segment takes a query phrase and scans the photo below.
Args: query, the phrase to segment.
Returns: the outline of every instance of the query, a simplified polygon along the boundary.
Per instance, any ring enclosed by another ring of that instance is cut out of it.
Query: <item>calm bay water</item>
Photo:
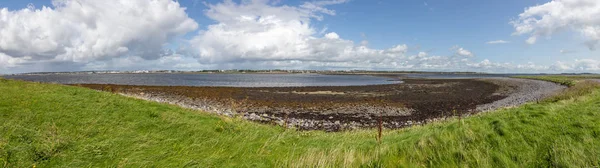
[[[409,74],[403,75],[404,77],[413,78],[437,79],[465,79],[484,78],[490,78],[507,77],[514,76],[517,74],[437,74],[433,73],[433,74],[424,73],[422,74],[416,73],[414,74]]]
[[[390,78],[364,75],[332,75],[310,74],[48,74],[46,75],[18,75],[4,76],[3,78],[43,82],[67,84],[111,84],[134,85],[171,86],[220,86],[243,87],[283,87],[306,86],[357,86],[364,85],[387,84],[399,83],[401,81],[394,81]]]
[[[451,74],[431,73],[414,73],[412,74],[407,74],[403,75],[404,77],[411,78],[415,78],[436,79],[467,79],[486,78],[498,78],[502,77],[523,76],[533,76],[546,75],[544,74]]]

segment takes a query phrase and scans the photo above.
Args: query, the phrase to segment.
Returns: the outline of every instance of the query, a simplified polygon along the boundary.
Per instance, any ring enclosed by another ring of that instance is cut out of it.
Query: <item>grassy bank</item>
[[[600,103],[600,90],[589,88],[588,93],[571,97],[482,114],[460,120],[457,119],[399,130],[386,130],[381,143],[376,142],[376,130],[365,130],[335,133],[326,133],[318,131],[302,132],[248,122],[238,119],[225,118],[168,105],[139,100],[77,87],[6,80],[0,80],[0,167],[7,167],[105,167],[272,167],[340,166],[393,167],[401,165],[409,167],[440,166],[454,167],[459,165],[473,167],[589,167],[600,166]]]
[[[539,80],[543,80],[558,83],[567,86],[573,86],[578,82],[583,81],[587,79],[600,79],[600,75],[546,75],[542,76],[515,76],[515,78],[534,79]]]
[[[571,99],[590,94],[596,90],[600,89],[599,81],[600,83],[600,76],[596,75],[551,75],[547,76],[518,76],[515,78],[533,79],[538,80],[542,80],[556,83],[564,85],[570,87],[564,90],[556,95],[548,98],[543,101],[548,102],[556,102],[562,100],[566,100]]]

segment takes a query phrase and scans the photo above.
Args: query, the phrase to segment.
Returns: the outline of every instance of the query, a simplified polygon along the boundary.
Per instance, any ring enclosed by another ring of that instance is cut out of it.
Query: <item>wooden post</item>
[[[380,114],[379,117],[378,133],[378,137],[377,140],[378,138],[378,143],[382,144],[381,143],[382,135],[383,124],[382,119],[382,114]]]

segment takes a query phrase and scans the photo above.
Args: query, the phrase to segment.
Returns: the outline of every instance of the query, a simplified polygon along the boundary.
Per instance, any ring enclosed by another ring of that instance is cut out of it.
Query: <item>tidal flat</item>
[[[97,90],[108,91],[143,99],[180,105],[180,106],[233,117],[240,117],[248,120],[304,130],[340,131],[361,128],[372,128],[380,125],[389,128],[401,128],[413,125],[418,125],[455,116],[466,116],[481,112],[520,105],[528,102],[537,101],[549,96],[566,87],[554,83],[527,79],[503,78],[459,79],[427,79],[403,78],[403,83],[393,84],[358,86],[320,86],[298,87],[239,87],[151,86],[100,84],[77,84],[75,85]],[[397,76],[387,76],[391,78],[401,78]]]

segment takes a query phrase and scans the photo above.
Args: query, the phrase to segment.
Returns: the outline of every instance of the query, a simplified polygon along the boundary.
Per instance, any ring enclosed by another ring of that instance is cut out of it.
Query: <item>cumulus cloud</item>
[[[51,71],[167,69],[182,70],[215,69],[321,69],[408,70],[510,72],[583,71],[599,71],[599,61],[590,59],[561,62],[548,66],[537,65],[533,63],[517,64],[493,62],[487,59],[480,61],[474,52],[467,50],[468,46],[454,46],[446,53],[420,52],[420,47],[397,44],[382,48],[371,48],[364,33],[360,42],[344,39],[345,35],[330,31],[327,27],[317,28],[312,23],[336,15],[336,11],[328,8],[332,5],[346,3],[348,0],[326,0],[305,2],[296,6],[282,5],[278,0],[245,0],[238,3],[228,0],[214,4],[204,3],[207,8],[204,14],[215,22],[199,30],[191,39],[180,40],[187,42],[176,51],[165,49],[165,45],[174,39],[197,29],[198,24],[187,16],[185,9],[173,0],[109,0],[103,1],[81,0],[53,0],[53,7],[43,7],[39,9],[32,5],[20,10],[11,11],[6,8],[0,10],[0,72]],[[553,24],[545,25],[536,20],[544,20],[546,13],[530,7],[518,20],[513,22],[518,32],[531,35],[527,41],[534,44],[539,37],[551,35],[546,29],[562,30]],[[577,26],[566,27],[579,31],[586,37],[596,37],[597,28],[579,28],[589,22],[575,19],[581,15],[574,15],[566,19]],[[491,44],[509,43],[508,41],[499,40],[487,42]],[[555,0],[555,4],[568,2]],[[587,44],[594,44],[593,38]],[[591,0],[588,5],[596,5]],[[591,16],[588,20],[597,20]]]
[[[416,55],[409,55],[409,47],[404,43],[381,49],[367,47],[368,41],[363,41],[357,44],[353,41],[345,39],[335,32],[325,32],[317,30],[311,25],[311,21],[323,19],[323,16],[334,15],[336,11],[326,8],[329,5],[347,2],[342,0],[335,1],[316,1],[298,6],[274,5],[268,1],[244,1],[237,3],[230,1],[214,4],[208,4],[206,15],[217,23],[207,27],[191,40],[186,52],[196,57],[201,64],[217,64],[226,65],[237,64],[241,67],[250,64],[260,65],[264,68],[275,65],[287,68],[300,67],[310,67],[318,69],[338,68],[355,69],[374,69],[449,70],[464,68],[469,58],[475,55],[463,47],[456,47],[453,55],[447,56],[431,56],[423,52]]]
[[[99,61],[90,62],[81,66],[81,69],[92,70],[198,70],[202,67],[206,67],[208,65],[203,65],[199,63],[193,58],[188,57],[180,54],[174,54],[170,55],[166,55],[154,60],[149,60],[139,56],[129,56],[117,57],[105,60]]]
[[[450,48],[455,51],[455,55],[465,57],[472,57],[475,55],[470,51],[468,50],[458,46],[453,46],[455,47]]]
[[[529,44],[535,44],[539,37],[549,37],[558,32],[565,30],[572,30],[578,32],[586,39],[585,44],[593,51],[600,39],[600,11],[600,1],[596,0],[552,0],[551,2],[527,8],[523,13],[519,14],[519,18],[511,22],[515,29],[514,35],[522,35],[527,34],[531,36],[525,42]]]
[[[0,67],[8,68],[12,68],[18,65],[19,64],[23,63],[29,59],[31,59],[31,57],[27,57],[17,58],[11,57],[3,53],[0,53]]]
[[[573,62],[567,63],[568,62],[563,62],[559,61],[551,66],[550,69],[555,71],[576,72],[585,72],[596,71],[600,71],[600,60],[588,59],[577,59]]]
[[[51,7],[44,7],[37,9],[32,5],[20,10],[12,11],[6,8],[0,9],[0,65],[35,64],[57,62],[83,64],[95,61],[115,58],[128,55],[135,55],[145,59],[158,59],[166,53],[162,46],[173,38],[197,29],[198,25],[195,21],[188,17],[185,9],[176,2],[171,0],[106,0],[102,1],[88,0],[54,0]]]
[[[218,69],[226,69],[230,68],[241,69],[263,69],[274,68],[297,69],[355,69],[378,70],[421,70],[444,71],[474,71],[497,72],[551,72],[551,66],[538,65],[531,62],[520,64],[494,62],[487,59],[478,62],[473,52],[461,46],[455,46],[451,48],[451,53],[445,55],[434,55],[424,52],[412,54],[408,45],[404,44],[399,44],[389,48],[379,49],[370,48],[367,41],[362,41],[358,44],[350,40],[344,39],[342,35],[335,32],[324,32],[328,29],[315,30],[311,25],[311,21],[323,19],[323,15],[334,15],[335,11],[326,8],[329,3],[313,3],[321,5],[317,8],[313,6],[309,8],[302,6],[273,5],[267,1],[243,1],[239,3],[226,1],[222,3],[209,4],[206,14],[217,23],[210,25],[191,40],[187,52],[197,58],[200,64]],[[509,41],[498,40],[490,42],[494,44],[507,43]],[[340,3],[346,1],[334,1]]]
[[[524,64],[503,63],[495,62],[491,61],[487,59],[482,60],[484,61],[476,62],[472,62],[466,63],[468,68],[474,71],[486,72],[499,73],[521,73],[544,72],[556,72],[556,70],[551,69],[551,66],[538,65],[532,62],[528,62]],[[564,71],[563,69],[559,71]]]
[[[485,42],[488,44],[502,44],[511,43],[509,41],[499,40],[494,40],[496,41],[491,41]]]
[[[339,35],[337,33],[333,32],[331,33],[327,33],[325,36],[325,38],[330,39],[339,39]]]

